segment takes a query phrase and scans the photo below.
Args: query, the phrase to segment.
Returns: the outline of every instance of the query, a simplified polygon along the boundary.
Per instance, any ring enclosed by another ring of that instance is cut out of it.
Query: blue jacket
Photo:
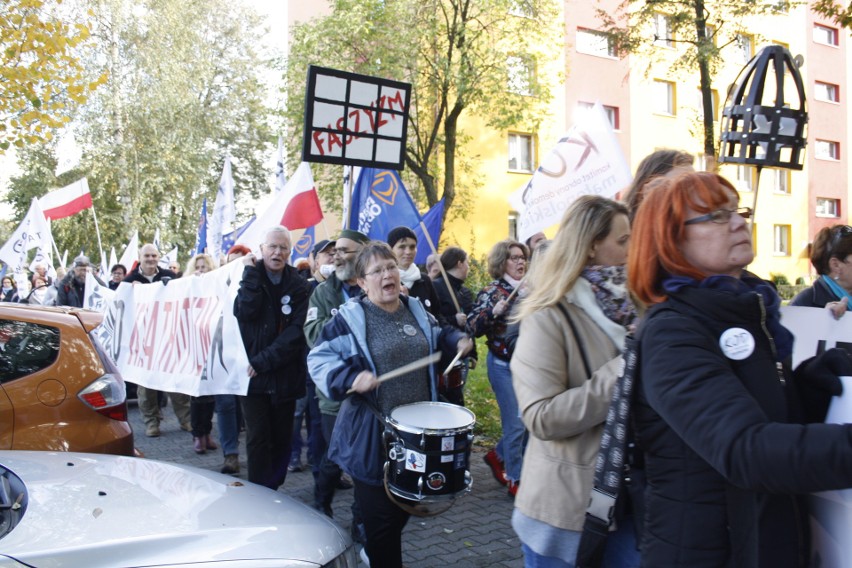
[[[382,485],[385,455],[381,440],[384,427],[366,404],[367,398],[377,408],[376,391],[360,395],[346,396],[358,374],[364,370],[376,373],[376,369],[367,345],[365,317],[361,299],[354,299],[342,305],[337,313],[324,327],[318,341],[307,357],[309,373],[318,390],[331,399],[343,401],[328,448],[328,457],[356,480],[376,486]],[[414,316],[424,334],[429,339],[432,352],[440,350],[452,357],[455,353],[458,341],[465,337],[463,333],[448,326],[442,328],[417,299],[401,296],[401,300]],[[429,368],[431,400],[437,400],[437,375],[434,366]]]

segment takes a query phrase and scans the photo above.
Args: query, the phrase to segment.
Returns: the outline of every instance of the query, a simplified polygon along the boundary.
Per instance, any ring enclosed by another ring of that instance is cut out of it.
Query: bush
[[[789,286],[790,284],[789,279],[783,274],[770,273],[770,280],[777,286]]]

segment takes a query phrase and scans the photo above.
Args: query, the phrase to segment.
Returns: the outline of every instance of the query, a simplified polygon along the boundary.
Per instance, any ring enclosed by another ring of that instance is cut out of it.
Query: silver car
[[[324,516],[278,492],[228,476],[185,466],[131,457],[75,453],[0,451],[0,567],[34,566],[40,568],[164,567],[233,568],[312,567],[355,568],[357,555],[348,534]]]

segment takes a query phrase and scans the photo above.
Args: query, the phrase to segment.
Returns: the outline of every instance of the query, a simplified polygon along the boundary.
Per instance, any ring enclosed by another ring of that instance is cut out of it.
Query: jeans
[[[290,458],[295,400],[274,402],[271,394],[248,394],[241,399],[246,426],[246,441],[248,472],[249,481],[277,490],[285,481]]]
[[[294,465],[300,463],[302,450],[305,445],[301,432],[303,422],[306,416],[308,400],[307,393],[304,397],[297,399],[294,414],[294,421],[291,452],[290,463]],[[308,432],[308,441],[310,441],[310,432]]]
[[[639,568],[641,556],[637,546],[634,524],[630,517],[618,521],[618,530],[609,533],[606,543],[602,565],[609,568]],[[574,568],[575,563],[566,561],[557,557],[540,555],[522,542],[521,546],[524,556],[524,568]],[[579,531],[572,543],[575,549],[579,547],[581,534]]]
[[[502,435],[495,449],[499,457],[504,461],[506,476],[513,481],[519,481],[526,436],[525,428],[520,418],[518,404],[512,382],[511,372],[508,362],[499,359],[489,352],[487,356],[487,370],[489,381],[496,398],[501,415]]]
[[[235,455],[239,454],[239,429],[238,406],[238,400],[236,395],[214,395],[215,405],[215,409],[217,416],[219,439],[224,455]]]
[[[318,474],[315,478],[315,489],[314,493],[315,507],[321,510],[331,507],[336,487],[341,474],[341,470],[338,464],[328,459],[327,452],[327,443],[326,447],[319,458]],[[330,440],[337,416],[335,415],[321,414],[321,421],[322,431],[325,440]]]

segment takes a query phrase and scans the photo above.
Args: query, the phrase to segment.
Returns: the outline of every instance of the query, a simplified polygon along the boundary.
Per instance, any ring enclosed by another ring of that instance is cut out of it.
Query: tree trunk
[[[714,131],[714,105],[710,71],[706,53],[702,48],[707,41],[706,32],[706,20],[704,0],[695,0],[694,4],[696,16],[696,34],[698,39],[697,56],[698,62],[703,113],[703,148],[707,171],[717,171]]]
[[[464,108],[464,104],[458,99],[445,120],[444,125],[445,144],[444,161],[445,171],[443,196],[444,200],[444,208],[443,217],[445,220],[455,197],[455,166],[457,142],[458,120],[460,115]],[[430,207],[434,204],[430,203]]]
[[[110,18],[110,45],[109,58],[110,86],[112,103],[111,116],[113,124],[113,146],[116,153],[118,196],[118,201],[121,207],[122,220],[126,229],[130,232],[136,226],[128,175],[128,164],[125,151],[124,138],[124,111],[119,82],[121,64],[119,50],[119,40],[118,36],[120,28],[118,21],[118,10],[113,9]]]

